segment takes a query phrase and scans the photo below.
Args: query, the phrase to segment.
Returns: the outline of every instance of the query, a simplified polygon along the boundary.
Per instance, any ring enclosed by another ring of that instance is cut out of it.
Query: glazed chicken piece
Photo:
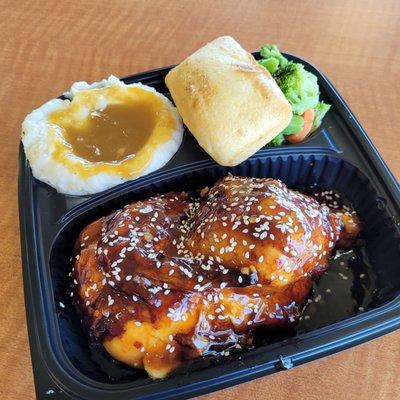
[[[97,220],[84,229],[77,240],[72,289],[74,304],[81,316],[83,325],[91,339],[102,342],[108,353],[116,359],[135,367],[144,368],[153,379],[165,377],[181,363],[208,354],[228,355],[230,349],[252,344],[254,330],[258,327],[286,327],[296,323],[315,279],[326,270],[331,252],[346,230],[339,211],[335,214],[312,198],[291,190],[279,181],[271,179],[242,178],[229,176],[217,182],[206,194],[204,190],[200,199],[193,199],[184,193],[170,193],[131,204],[107,217]],[[352,237],[356,237],[358,218],[351,219]]]
[[[254,274],[257,281],[263,284],[283,287],[301,277],[311,275],[315,278],[325,271],[330,254],[341,233],[341,222],[337,215],[330,212],[328,207],[321,206],[317,201],[298,192],[289,189],[280,181],[269,179],[227,177],[212,188],[197,215],[192,229],[186,241],[193,254],[203,254],[208,257],[212,257],[227,268],[238,270],[242,275]]]

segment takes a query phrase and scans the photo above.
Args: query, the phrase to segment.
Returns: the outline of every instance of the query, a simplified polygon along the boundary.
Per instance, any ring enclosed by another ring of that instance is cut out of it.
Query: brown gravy
[[[152,132],[156,122],[156,115],[146,102],[138,102],[134,105],[128,104],[112,104],[101,110],[95,110],[90,113],[86,123],[83,127],[71,125],[65,128],[64,137],[71,146],[74,154],[87,160],[93,162],[108,162],[119,161],[129,156],[134,155],[144,146]]]
[[[170,111],[165,103],[157,94],[138,87],[121,88],[116,85],[104,88],[78,92],[74,97],[69,107],[54,111],[49,117],[49,122],[59,129],[61,140],[57,142],[54,158],[75,169],[80,176],[87,176],[93,173],[115,171],[116,166],[121,176],[130,176],[135,175],[145,168],[157,146],[170,138],[176,123]],[[69,157],[70,153],[81,158],[82,162],[79,167],[73,166]],[[98,106],[101,101],[105,103],[103,108]],[[87,116],[81,117],[86,112]]]

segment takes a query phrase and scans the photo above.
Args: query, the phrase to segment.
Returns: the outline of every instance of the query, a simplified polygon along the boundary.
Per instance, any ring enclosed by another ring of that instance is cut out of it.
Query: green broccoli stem
[[[304,119],[299,115],[295,114],[293,114],[292,118],[289,124],[281,133],[284,135],[290,135],[300,133],[303,128],[304,123]]]

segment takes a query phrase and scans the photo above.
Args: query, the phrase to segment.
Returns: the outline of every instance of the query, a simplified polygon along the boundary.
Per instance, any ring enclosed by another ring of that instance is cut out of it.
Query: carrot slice
[[[303,141],[311,131],[313,124],[314,116],[315,114],[313,109],[307,109],[302,115],[304,122],[302,131],[296,134],[286,136],[286,139],[291,143],[299,143]]]

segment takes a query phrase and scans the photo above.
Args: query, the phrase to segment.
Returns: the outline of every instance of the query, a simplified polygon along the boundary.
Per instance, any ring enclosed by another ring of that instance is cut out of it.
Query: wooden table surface
[[[282,49],[307,59],[324,71],[346,100],[398,179],[400,175],[399,116],[400,46],[400,1],[323,1],[239,1],[200,0],[190,1],[109,1],[16,1],[0,0],[0,136],[1,140],[0,163],[0,207],[3,211],[0,221],[2,235],[0,267],[4,278],[0,290],[0,399],[27,400],[35,397],[26,327],[22,283],[17,202],[17,155],[21,122],[26,114],[47,100],[58,95],[76,80],[98,80],[112,74],[122,76],[179,62],[205,42],[225,34],[233,35],[247,50],[256,50],[263,42],[278,43]],[[202,397],[202,399],[354,399],[400,399],[400,332],[396,332],[371,342],[315,362]]]

